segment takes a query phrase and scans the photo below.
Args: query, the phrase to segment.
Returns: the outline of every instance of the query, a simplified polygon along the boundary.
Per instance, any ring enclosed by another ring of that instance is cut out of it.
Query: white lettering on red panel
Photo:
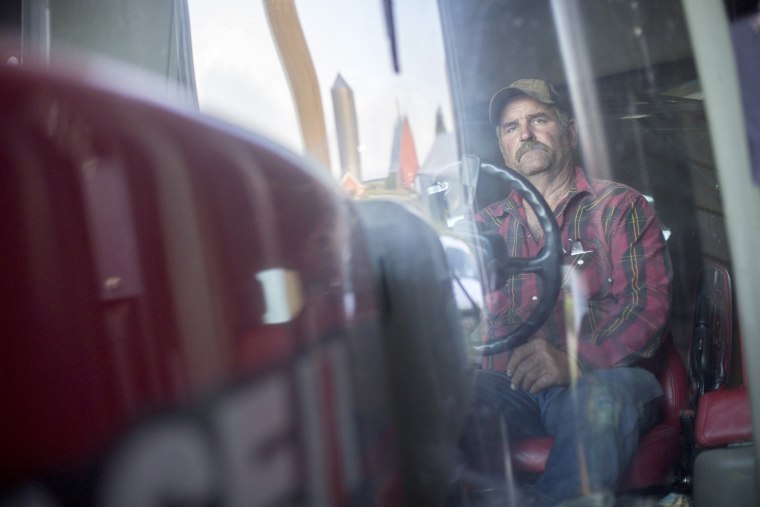
[[[224,397],[212,414],[216,436],[220,445],[223,466],[222,489],[226,494],[225,504],[253,506],[273,504],[298,490],[297,463],[297,454],[292,425],[293,417],[287,377],[283,374],[276,374],[256,384],[252,384]]]
[[[132,506],[170,504],[207,504],[258,506],[306,501],[309,505],[332,505],[349,502],[352,494],[361,484],[365,475],[356,427],[348,351],[344,341],[333,340],[313,348],[296,361],[293,377],[285,369],[226,391],[192,411],[181,411],[148,421],[124,441],[107,465],[99,496],[101,505]]]

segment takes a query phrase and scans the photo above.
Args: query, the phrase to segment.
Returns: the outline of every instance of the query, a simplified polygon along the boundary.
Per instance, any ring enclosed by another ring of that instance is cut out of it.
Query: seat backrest
[[[687,377],[687,371],[683,361],[675,347],[671,337],[668,337],[663,345],[663,349],[660,355],[660,362],[657,375],[664,392],[663,416],[665,424],[680,427],[680,416],[682,411],[688,409],[689,405],[688,397],[689,389]]]
[[[712,265],[701,270],[697,285],[694,303],[692,336],[689,348],[689,376],[694,396],[698,397],[707,392],[720,389],[726,386],[731,372],[733,329],[733,299],[731,278],[727,268],[717,265]]]

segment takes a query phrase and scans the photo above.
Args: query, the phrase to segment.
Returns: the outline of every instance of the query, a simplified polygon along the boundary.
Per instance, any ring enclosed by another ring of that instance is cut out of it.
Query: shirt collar
[[[523,200],[517,191],[513,190],[505,199],[495,202],[484,208],[485,212],[494,217],[502,217],[508,213],[516,213],[518,209],[523,207]],[[584,170],[579,166],[575,166],[575,179],[567,198],[563,200],[559,207],[561,209],[565,207],[567,203],[577,195],[587,193],[595,196],[596,194],[592,183],[586,175]]]
[[[584,170],[580,166],[576,166],[575,171],[575,182],[571,190],[570,195],[571,197],[577,194],[588,192],[594,197],[596,197],[596,191],[594,187],[593,180],[588,178]]]

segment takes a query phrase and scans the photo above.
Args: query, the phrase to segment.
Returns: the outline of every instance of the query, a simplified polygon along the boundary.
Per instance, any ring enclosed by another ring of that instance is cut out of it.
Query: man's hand
[[[545,388],[556,385],[565,385],[570,383],[570,371],[567,354],[558,349],[542,338],[537,338],[515,349],[512,353],[507,366],[507,374],[512,377],[512,389],[522,389],[528,391],[532,394],[536,394]]]

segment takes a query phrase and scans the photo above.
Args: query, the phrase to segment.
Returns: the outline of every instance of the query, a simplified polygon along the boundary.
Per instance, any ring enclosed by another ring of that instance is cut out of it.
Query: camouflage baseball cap
[[[495,93],[491,99],[489,109],[489,118],[492,125],[497,126],[500,120],[503,109],[509,99],[521,94],[527,95],[542,103],[554,105],[563,111],[567,111],[568,109],[562,97],[552,85],[540,79],[520,79],[501,89]]]

